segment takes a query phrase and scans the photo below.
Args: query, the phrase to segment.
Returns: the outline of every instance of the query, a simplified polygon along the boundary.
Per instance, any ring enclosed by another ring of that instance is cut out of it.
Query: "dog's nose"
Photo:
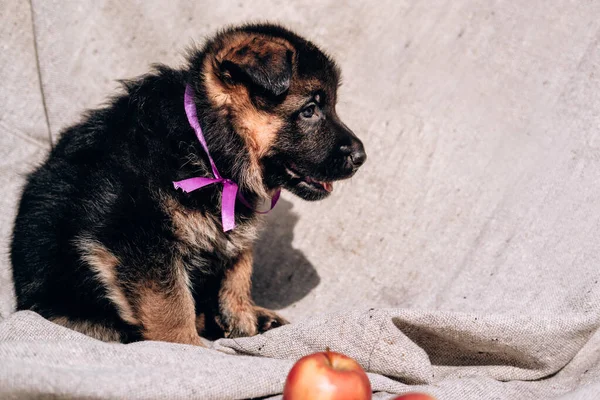
[[[363,148],[360,149],[355,151],[351,153],[350,158],[351,161],[354,166],[357,167],[361,166],[366,160],[367,156]]]
[[[356,168],[360,167],[366,161],[367,157],[366,153],[362,144],[358,140],[350,146],[342,146],[340,149],[342,153],[348,158],[348,160],[353,167]]]

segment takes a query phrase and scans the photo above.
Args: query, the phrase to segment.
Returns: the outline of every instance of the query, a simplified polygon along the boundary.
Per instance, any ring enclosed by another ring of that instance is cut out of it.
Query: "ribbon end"
[[[223,232],[228,233],[226,232],[232,231],[235,226],[225,226],[224,224],[223,228]]]
[[[235,205],[237,194],[238,186],[233,182],[229,180],[225,180],[223,189],[221,209],[223,230],[225,232],[232,230],[235,226]]]

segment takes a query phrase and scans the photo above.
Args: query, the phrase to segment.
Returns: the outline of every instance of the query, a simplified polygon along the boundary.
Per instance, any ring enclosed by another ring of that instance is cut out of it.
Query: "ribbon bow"
[[[259,211],[254,209],[238,190],[238,186],[234,181],[222,177],[219,172],[211,156],[198,119],[196,107],[193,99],[194,95],[192,87],[188,84],[186,86],[184,98],[184,106],[189,123],[194,130],[198,139],[207,155],[211,166],[214,178],[202,177],[195,177],[179,181],[173,182],[175,189],[181,189],[185,192],[188,193],[209,185],[219,183],[223,183],[223,188],[221,206],[221,213],[223,229],[224,233],[231,230],[235,227],[235,205],[237,197],[246,206],[256,212],[264,215],[274,208],[280,196],[280,189],[275,193],[271,200],[271,208],[266,211]]]

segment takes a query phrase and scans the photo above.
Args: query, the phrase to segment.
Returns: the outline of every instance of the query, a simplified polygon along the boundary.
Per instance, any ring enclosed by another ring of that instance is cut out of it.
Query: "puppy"
[[[82,122],[65,130],[44,164],[27,177],[14,227],[11,255],[18,310],[33,310],[52,321],[102,340],[126,342],[151,340],[200,345],[202,335],[235,337],[254,335],[287,322],[272,311],[256,306],[251,298],[252,247],[261,223],[258,206],[273,197],[283,188],[306,200],[318,200],[330,195],[333,181],[351,177],[367,158],[362,143],[338,117],[335,111],[340,72],[332,60],[312,43],[277,25],[262,24],[237,27],[220,32],[200,50],[190,51],[188,66],[180,70],[157,65],[152,73],[124,83],[125,92],[113,98],[107,107],[88,112]],[[211,161],[225,180],[192,191],[177,190],[178,182],[195,177],[216,178]],[[191,124],[194,116],[202,131],[208,154]],[[225,217],[233,218],[234,228],[224,226]],[[233,199],[235,211],[225,205]],[[228,189],[238,187],[232,198]]]

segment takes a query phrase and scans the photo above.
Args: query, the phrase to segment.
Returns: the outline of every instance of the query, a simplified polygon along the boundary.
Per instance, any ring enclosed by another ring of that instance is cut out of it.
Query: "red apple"
[[[391,400],[436,400],[435,398],[427,394],[423,393],[409,393],[396,397]]]
[[[370,382],[365,372],[356,361],[340,353],[326,351],[306,356],[297,361],[287,376],[283,396],[283,400],[370,400],[372,395]]]

